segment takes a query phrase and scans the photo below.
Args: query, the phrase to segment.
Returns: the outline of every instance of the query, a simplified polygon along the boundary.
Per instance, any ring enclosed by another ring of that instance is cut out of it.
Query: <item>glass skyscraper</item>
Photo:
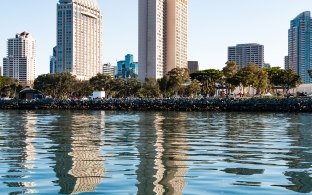
[[[102,16],[98,5],[97,4],[96,0],[59,0],[57,7],[57,35],[56,58],[56,63],[55,72],[69,72],[77,76],[78,79],[86,80],[89,79],[97,74],[102,72],[101,54],[102,20]]]
[[[285,57],[285,69],[291,69],[300,75],[303,83],[311,83],[312,81],[308,73],[308,70],[312,69],[312,33],[311,35],[312,27],[312,20],[310,12],[307,11],[300,14],[294,19],[290,23],[290,28],[288,32],[288,56]]]
[[[138,64],[137,62],[133,62],[133,56],[132,54],[128,54],[125,56],[125,60],[119,61],[117,63],[117,73],[116,77],[119,78],[137,78],[138,76]]]

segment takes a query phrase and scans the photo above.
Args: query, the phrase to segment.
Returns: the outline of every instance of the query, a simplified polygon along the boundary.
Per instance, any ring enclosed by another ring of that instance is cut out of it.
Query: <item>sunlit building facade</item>
[[[112,76],[110,77],[115,77],[116,71],[116,66],[113,66],[109,63],[107,63],[103,65],[103,74],[108,75]]]
[[[101,59],[102,53],[101,49],[102,25],[102,15],[96,0],[59,0],[57,7],[57,35],[56,58],[56,63],[55,72],[69,72],[77,76],[78,79],[85,80],[89,79],[97,74],[102,72],[102,66]]]
[[[176,67],[187,68],[187,44],[188,36],[187,38],[188,22],[188,0],[139,0],[139,80],[143,81],[147,78],[154,78],[158,79],[163,77],[165,73],[166,73]]]
[[[35,39],[31,35],[31,33],[24,32],[16,34],[15,38],[8,39],[7,44],[7,57],[3,59],[3,76],[5,76],[13,79],[17,79],[21,84],[28,85],[32,85],[35,79],[35,73],[36,53],[36,49],[35,45],[36,43]]]

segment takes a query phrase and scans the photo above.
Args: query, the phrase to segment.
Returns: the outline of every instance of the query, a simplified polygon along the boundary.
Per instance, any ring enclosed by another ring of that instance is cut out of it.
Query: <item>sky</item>
[[[188,60],[193,61],[199,61],[199,69],[206,69],[211,68],[222,69],[227,61],[227,47],[245,43],[258,43],[264,45],[265,61],[273,66],[277,66],[284,67],[284,56],[287,55],[288,46],[288,31],[291,20],[304,11],[312,11],[312,0],[189,0],[188,19]],[[25,31],[31,33],[36,40],[37,54],[36,75],[45,74],[49,72],[49,59],[52,54],[52,50],[56,43],[56,5],[59,0],[11,0],[1,2],[0,13],[0,22],[1,26],[0,35],[0,57],[2,58],[6,56],[7,39],[14,37],[16,33]],[[117,60],[122,60],[126,54],[134,54],[134,60],[138,60],[138,0],[97,0],[103,15],[103,63],[110,63],[115,66]],[[0,65],[4,64],[1,59]]]

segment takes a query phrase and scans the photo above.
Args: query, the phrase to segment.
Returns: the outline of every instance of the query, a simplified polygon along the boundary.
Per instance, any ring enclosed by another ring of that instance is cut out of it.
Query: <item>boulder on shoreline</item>
[[[154,98],[113,98],[109,99],[89,100],[65,100],[45,99],[28,101],[14,100],[0,100],[0,109],[49,109],[72,110],[127,110],[148,111],[152,110],[157,111],[234,111],[269,112],[312,112],[312,98],[252,98],[248,99],[220,98],[203,98],[199,99],[187,98],[158,99]]]

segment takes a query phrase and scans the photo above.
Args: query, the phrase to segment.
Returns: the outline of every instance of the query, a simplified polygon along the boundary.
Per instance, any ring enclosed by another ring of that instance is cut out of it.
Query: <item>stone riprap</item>
[[[106,99],[96,100],[89,100],[85,101],[79,100],[58,100],[48,99],[27,101],[11,100],[0,100],[0,109],[53,109],[76,110],[128,110],[147,111],[151,110],[156,111],[243,111],[266,112],[312,112],[312,98],[306,98],[260,98],[238,99],[224,98],[226,99],[212,98],[193,99],[191,98],[165,99],[133,98]]]

